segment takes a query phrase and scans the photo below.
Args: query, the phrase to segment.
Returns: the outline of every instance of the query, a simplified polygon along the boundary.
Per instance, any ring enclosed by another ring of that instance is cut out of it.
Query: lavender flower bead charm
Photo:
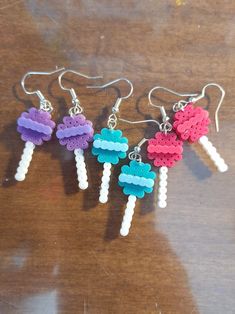
[[[51,119],[50,113],[33,107],[26,112],[23,112],[17,121],[17,126],[18,124],[17,130],[21,135],[21,139],[26,142],[24,150],[15,175],[15,179],[18,181],[23,181],[28,171],[29,166],[32,159],[33,152],[36,145],[42,145],[44,141],[50,141],[51,137],[55,124]]]
[[[94,131],[93,129],[92,122],[86,119],[84,115],[79,114],[72,116],[65,116],[63,119],[63,124],[58,124],[56,135],[59,140],[60,144],[65,146],[70,151],[74,151],[76,163],[77,171],[77,175],[79,184],[79,188],[85,190],[88,186],[88,181],[86,167],[84,159],[84,150],[88,148],[89,144],[93,139],[93,135]]]

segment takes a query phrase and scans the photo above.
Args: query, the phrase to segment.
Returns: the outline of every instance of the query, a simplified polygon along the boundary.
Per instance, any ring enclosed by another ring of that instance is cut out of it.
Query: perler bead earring
[[[60,87],[64,90],[69,91],[72,97],[72,106],[69,110],[69,116],[65,116],[63,119],[63,123],[58,125],[56,135],[59,140],[60,144],[65,146],[70,151],[74,151],[76,163],[77,171],[77,176],[79,184],[79,188],[83,190],[88,189],[88,182],[86,166],[84,156],[84,150],[88,148],[89,142],[93,141],[93,135],[94,131],[93,126],[91,121],[86,120],[86,116],[82,115],[83,109],[77,96],[73,88],[67,88],[62,85],[62,78],[64,74],[69,72],[88,79],[95,79],[102,78],[102,76],[91,77],[73,70],[69,69],[69,70],[64,71],[59,75],[58,80]]]
[[[197,142],[202,145],[203,148],[215,165],[220,172],[224,172],[228,170],[228,166],[217,151],[206,135],[210,129],[208,127],[211,122],[208,111],[200,107],[195,107],[194,104],[199,100],[205,97],[205,92],[207,87],[212,86],[217,87],[221,92],[221,97],[219,103],[215,112],[215,123],[217,132],[219,132],[219,126],[218,113],[224,98],[225,92],[221,86],[215,83],[209,83],[203,87],[201,94],[181,94],[169,89],[159,86],[152,89],[151,92],[157,89],[162,89],[166,91],[179,96],[184,97],[190,96],[188,100],[181,100],[173,105],[173,111],[176,113],[173,117],[173,128],[181,140],[184,141],[188,140],[189,143]],[[150,104],[152,104],[150,97],[149,98]]]
[[[141,151],[141,146],[149,139],[143,138],[134,148],[129,154],[128,157],[130,161],[129,165],[122,166],[120,174],[118,180],[119,185],[123,188],[123,193],[128,196],[128,200],[124,214],[120,232],[121,236],[128,236],[134,212],[135,205],[137,198],[143,198],[146,193],[152,193],[154,186],[154,181],[156,177],[155,172],[151,171],[151,164],[142,162],[142,157],[140,153]],[[137,123],[154,122],[160,126],[159,122],[154,120],[132,121],[120,118],[120,120],[129,123],[133,124]]]
[[[219,103],[215,112],[215,119],[216,131],[219,132],[219,124],[218,113],[224,98],[225,92],[223,88],[219,85],[215,83],[210,83],[203,87],[201,94],[190,98],[189,102],[183,104],[179,102],[174,105],[173,110],[175,111],[173,127],[177,133],[179,137],[183,140],[187,140],[191,143],[198,142],[203,148],[214,164],[217,168],[219,172],[225,172],[228,170],[228,166],[220,155],[215,148],[206,135],[209,131],[208,127],[211,121],[209,118],[209,114],[207,110],[205,110],[200,107],[194,107],[194,104],[199,100],[205,97],[205,92],[206,88],[210,86],[214,86],[218,88],[221,92],[221,97]]]
[[[117,114],[119,110],[120,105],[123,99],[127,99],[132,95],[133,89],[133,85],[128,79],[124,78],[120,78],[101,86],[88,86],[88,88],[104,88],[116,83],[120,81],[126,81],[130,86],[130,92],[125,96],[117,98],[116,102],[112,109],[112,114],[109,116],[107,124],[108,128],[103,128],[100,134],[95,134],[94,139],[92,151],[93,155],[97,156],[98,162],[103,163],[104,167],[101,186],[100,191],[99,201],[102,203],[106,203],[108,201],[109,185],[111,173],[111,169],[112,165],[118,164],[119,160],[126,157],[126,153],[128,149],[128,139],[122,136],[122,130],[115,130],[117,124],[118,118]]]
[[[25,143],[25,147],[14,178],[18,181],[23,181],[28,171],[29,166],[32,159],[33,152],[36,145],[42,145],[44,141],[49,141],[51,137],[55,124],[51,119],[51,114],[53,108],[50,102],[46,100],[42,93],[38,90],[34,91],[28,91],[25,87],[25,79],[31,75],[50,75],[59,72],[65,69],[61,68],[50,72],[29,72],[24,75],[21,81],[22,88],[26,94],[35,94],[39,97],[40,101],[40,105],[39,110],[33,107],[28,110],[28,112],[23,112],[17,121],[17,131],[21,134],[21,138]]]
[[[167,188],[168,168],[175,166],[176,162],[182,159],[183,147],[183,140],[179,139],[177,135],[173,129],[165,110],[163,106],[153,105],[151,101],[151,94],[153,90],[149,91],[149,100],[150,104],[151,104],[159,109],[161,113],[162,121],[159,128],[160,130],[155,134],[154,138],[148,140],[147,151],[147,155],[148,159],[153,160],[154,165],[159,168],[159,177],[158,200],[158,206],[161,208],[165,208],[167,205]]]

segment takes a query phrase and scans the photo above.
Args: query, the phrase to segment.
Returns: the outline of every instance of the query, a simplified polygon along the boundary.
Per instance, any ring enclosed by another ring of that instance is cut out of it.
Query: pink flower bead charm
[[[153,138],[148,141],[147,152],[147,156],[150,160],[154,160],[154,164],[156,167],[160,167],[164,166],[169,167],[173,167],[177,161],[182,159],[183,146],[183,142],[179,139],[178,140],[177,136],[175,132],[166,133],[166,134],[162,132],[158,132],[155,134],[155,138]]]
[[[208,111],[200,107],[195,107],[194,108],[193,103],[189,103],[184,109],[185,110],[178,111],[174,116],[174,120],[173,127],[179,138],[184,141],[187,140],[191,143],[198,141],[200,137],[207,134],[209,130],[208,126],[210,123],[209,115]]]

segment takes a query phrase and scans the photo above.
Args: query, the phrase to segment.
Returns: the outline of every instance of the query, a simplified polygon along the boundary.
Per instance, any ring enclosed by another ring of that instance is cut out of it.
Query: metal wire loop
[[[141,154],[135,151],[135,147],[134,150],[128,154],[128,158],[131,160],[137,160],[135,161],[140,162],[142,161],[142,157]]]
[[[187,105],[188,103],[188,101],[182,100],[181,100],[177,102],[173,105],[173,111],[176,112],[183,110],[181,111],[183,111]]]
[[[205,94],[207,87],[211,86],[216,87],[220,90],[221,94],[221,96],[215,112],[215,119],[216,131],[219,132],[219,121],[218,114],[225,96],[225,90],[219,84],[215,83],[207,83],[203,88],[201,94],[193,95],[192,96],[189,100],[193,102],[195,102],[205,97]]]
[[[160,131],[165,133],[166,134],[172,130],[172,126],[170,122],[168,121],[161,123],[160,126]]]
[[[116,114],[112,113],[108,118],[107,125],[110,129],[115,129],[115,128],[117,125],[118,118],[117,118]]]
[[[69,109],[69,114],[72,116],[77,115],[83,112],[83,109],[78,98],[74,89],[65,87],[62,83],[62,78],[67,72],[72,73],[87,79],[98,79],[103,77],[101,76],[93,76],[95,77],[89,76],[80,72],[75,71],[71,69],[67,69],[60,74],[58,78],[58,82],[62,90],[69,91],[70,93],[71,94],[73,107]]]
[[[127,99],[128,98],[132,95],[133,91],[133,85],[131,81],[126,78],[119,78],[115,80],[114,80],[103,85],[87,86],[87,88],[95,88],[100,89],[105,88],[120,81],[124,81],[128,83],[130,86],[130,90],[128,94],[126,96],[118,97],[113,107],[112,108],[112,113],[108,119],[108,126],[111,125],[111,128],[115,128],[117,124],[116,118],[117,119],[116,113],[120,112],[119,111],[120,106],[123,99]],[[112,122],[113,113],[115,117],[115,123],[113,120]],[[112,126],[115,125],[114,127]]]
[[[41,110],[51,113],[53,110],[53,106],[52,106],[50,101],[45,99],[44,100],[40,100],[40,110]]]
[[[26,78],[32,75],[51,75],[64,70],[66,68],[62,67],[52,71],[46,72],[31,71],[26,73],[22,78],[21,81],[21,85],[25,93],[31,95],[31,94],[35,94],[39,97],[40,101],[40,109],[45,111],[50,112],[54,109],[53,108],[51,104],[44,96],[41,92],[40,90],[30,91],[26,89],[25,84]]]

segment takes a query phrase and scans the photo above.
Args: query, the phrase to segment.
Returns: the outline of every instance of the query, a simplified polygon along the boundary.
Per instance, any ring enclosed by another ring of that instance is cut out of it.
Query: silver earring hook
[[[130,124],[134,124],[145,123],[152,122],[157,124],[160,129],[160,125],[161,125],[157,120],[151,119],[144,120],[134,121],[126,120],[128,119],[119,118],[119,120]]]
[[[72,73],[87,79],[99,79],[103,77],[101,76],[94,76],[94,77],[86,75],[80,72],[75,71],[71,69],[67,69],[60,74],[58,78],[58,82],[61,88],[62,89],[70,92],[72,98],[72,102],[74,106],[69,110],[70,115],[72,116],[80,113],[83,112],[83,108],[81,106],[78,98],[74,89],[75,88],[68,88],[62,85],[62,77],[67,73]]]
[[[64,68],[60,68],[53,71],[45,72],[31,71],[26,73],[21,80],[21,85],[25,93],[31,95],[31,94],[35,94],[39,97],[40,101],[40,109],[46,111],[50,112],[54,109],[53,108],[50,102],[47,100],[45,98],[41,92],[40,90],[30,91],[27,90],[25,86],[25,84],[26,78],[32,75],[51,75],[64,70],[66,68],[62,67]]]
[[[218,113],[219,111],[225,96],[225,91],[219,84],[215,83],[208,83],[208,84],[204,86],[201,92],[202,93],[198,95],[194,95],[194,96],[190,98],[190,101],[195,102],[205,97],[205,92],[207,87],[212,86],[217,87],[221,92],[221,97],[216,109],[215,114],[215,119],[216,131],[219,132],[219,122]]]
[[[128,155],[128,158],[131,160],[135,160],[139,162],[143,161],[142,160],[142,157],[140,153],[141,151],[141,147],[145,142],[149,140],[150,139],[144,138],[133,148],[133,152],[132,150]],[[142,120],[136,121],[131,121],[126,119],[120,118],[119,119],[119,120],[130,124],[148,123],[156,123],[160,130],[161,125],[157,120],[151,119]]]
[[[165,87],[159,86],[154,86],[149,92],[148,96],[149,104],[154,107],[158,108],[160,110],[163,122],[165,122],[169,120],[169,118],[166,113],[164,106],[160,106],[153,103],[151,99],[152,95],[153,92],[161,89],[174,95],[182,97],[191,97],[199,95],[197,94],[179,93],[173,90],[169,89]],[[180,104],[187,103],[186,101],[182,100],[177,103],[177,104],[180,103]]]
[[[159,128],[160,131],[165,133],[166,134],[168,132],[172,130],[172,125],[167,121],[161,123],[156,120],[152,119],[143,120],[137,121],[131,121],[126,119],[120,118],[119,119],[119,120],[130,124],[134,124],[145,123],[152,122],[157,124]]]
[[[119,78],[115,80],[114,80],[103,85],[97,86],[99,85],[93,86],[87,86],[87,88],[105,88],[118,82],[123,81],[127,82],[130,86],[130,92],[125,96],[124,96],[117,98],[116,102],[112,109],[112,112],[115,113],[119,112],[119,108],[122,100],[125,99],[129,98],[132,95],[133,91],[133,85],[131,81],[126,78]]]

